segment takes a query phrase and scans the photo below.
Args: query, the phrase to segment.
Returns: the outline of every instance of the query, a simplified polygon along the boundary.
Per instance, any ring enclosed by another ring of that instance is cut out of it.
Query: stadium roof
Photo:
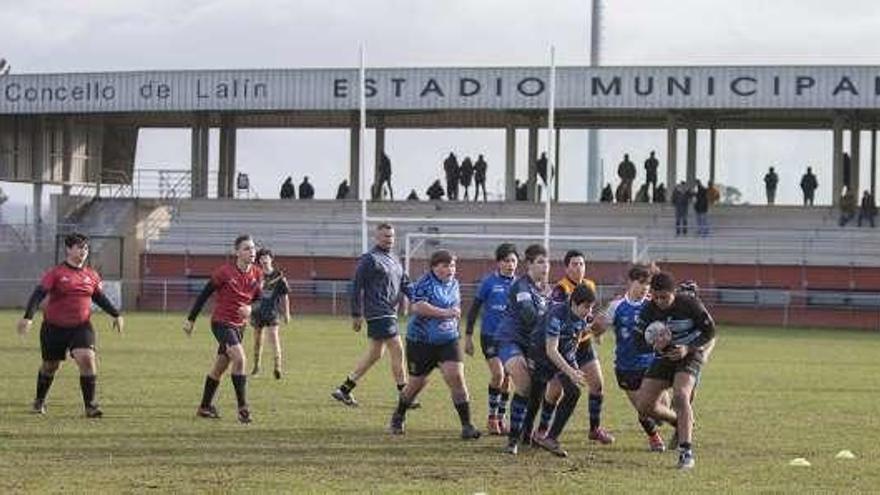
[[[859,111],[870,121],[880,107],[880,66],[684,66],[676,67],[558,67],[555,99],[560,127],[662,127],[672,111],[685,112],[691,122],[712,121],[714,126],[751,127],[827,127],[838,110]],[[73,114],[98,114],[128,118],[140,125],[189,125],[194,113],[209,117],[235,113],[237,126],[348,127],[359,105],[357,68],[323,69],[215,70],[36,74],[10,75],[0,78],[0,115]],[[441,68],[379,68],[366,70],[367,110],[380,112],[392,120],[382,121],[386,127],[489,127],[520,123],[534,125],[534,116],[545,110],[549,100],[549,67],[445,67]]]

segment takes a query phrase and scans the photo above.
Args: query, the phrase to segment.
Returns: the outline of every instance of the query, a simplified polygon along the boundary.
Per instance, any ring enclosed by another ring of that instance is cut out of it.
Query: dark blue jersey
[[[547,311],[548,299],[527,274],[513,282],[508,292],[507,305],[498,328],[498,340],[502,343],[515,343],[526,349],[528,348],[534,328]]]
[[[407,333],[407,340],[431,344],[445,344],[457,340],[459,336],[459,318],[439,318],[416,315],[412,315],[409,319]],[[412,303],[425,302],[438,308],[446,309],[460,306],[460,294],[458,281],[453,278],[446,282],[442,281],[429,271],[414,286],[412,297]]]
[[[513,276],[508,277],[503,275],[498,272],[495,272],[486,276],[481,283],[475,298],[480,302],[482,310],[481,321],[481,334],[487,336],[496,336],[500,322],[507,307],[509,290],[515,280]]]
[[[625,296],[611,302],[609,306],[603,313],[601,317],[605,326],[613,326],[616,340],[615,349],[615,368],[619,370],[642,370],[648,368],[655,358],[653,352],[646,352],[639,348],[636,342],[636,329],[639,313],[648,301],[647,297],[637,301],[632,301]]]
[[[409,281],[399,261],[395,255],[376,246],[368,252],[362,255],[358,261],[352,287],[351,312],[352,317],[363,317],[367,320],[371,320],[397,316],[397,308],[404,295],[409,296],[411,288]]]
[[[715,337],[715,327],[713,319],[701,302],[694,297],[682,294],[677,294],[669,308],[662,309],[653,301],[648,302],[639,313],[637,320],[636,343],[639,347],[646,350],[651,348],[644,340],[644,331],[651,322],[658,321],[665,322],[672,334],[671,345],[683,345],[699,347],[707,343]]]
[[[577,367],[576,353],[580,335],[586,330],[587,324],[586,320],[578,317],[571,309],[569,303],[553,304],[536,328],[532,335],[529,353],[530,358],[534,360],[536,364],[553,370],[557,366],[551,361],[546,351],[546,341],[550,338],[558,338],[557,348],[561,356],[573,367]]]

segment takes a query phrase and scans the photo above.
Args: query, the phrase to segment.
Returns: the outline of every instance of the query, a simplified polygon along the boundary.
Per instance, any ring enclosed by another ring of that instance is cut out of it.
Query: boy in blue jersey
[[[547,277],[549,272],[549,259],[547,251],[541,244],[529,245],[524,254],[526,273],[515,281],[508,292],[508,302],[498,330],[500,348],[499,356],[514,385],[515,391],[511,404],[510,425],[506,452],[516,456],[518,449],[518,443],[523,438],[530,440],[533,416],[526,413],[537,409],[537,404],[529,408],[531,376],[527,360],[527,354],[533,330],[547,311],[548,297]]]
[[[508,291],[513,283],[519,257],[515,245],[508,243],[503,243],[496,248],[495,255],[497,270],[483,279],[468,313],[466,331],[465,352],[472,357],[474,353],[473,333],[476,320],[482,308],[480,335],[481,348],[490,372],[490,381],[488,387],[488,412],[487,429],[491,435],[504,435],[507,431],[504,421],[509,391],[509,378],[504,370],[503,364],[498,356],[499,346],[497,338],[498,327],[507,305]]]
[[[624,295],[612,301],[606,309],[600,312],[593,324],[594,333],[600,334],[610,327],[614,329],[616,343],[615,348],[615,373],[618,385],[626,394],[634,408],[638,407],[636,399],[644,374],[654,359],[653,351],[646,352],[638,347],[635,340],[636,325],[639,313],[647,302],[651,273],[646,265],[634,265],[628,272],[628,286]],[[661,452],[665,450],[665,444],[658,431],[658,424],[653,418],[639,414],[639,421],[649,440],[650,450]]]
[[[406,354],[410,376],[410,380],[400,394],[397,408],[391,418],[389,430],[393,434],[405,434],[405,414],[417,396],[427,383],[428,376],[434,368],[439,366],[444,379],[450,389],[454,406],[461,422],[461,438],[465,440],[480,438],[480,433],[471,423],[468,391],[464,376],[464,367],[459,346],[460,294],[458,282],[455,278],[456,265],[455,258],[449,251],[440,250],[433,253],[430,261],[431,269],[414,286],[411,307],[412,316],[408,323],[406,343]]]
[[[604,396],[604,379],[598,357],[593,346],[592,332],[584,332],[578,344],[577,355],[577,364],[588,382],[588,416],[589,424],[588,439],[606,445],[614,442],[614,436],[601,425],[601,415]],[[596,293],[595,282],[586,277],[586,256],[582,251],[570,250],[564,255],[565,276],[555,284],[550,298],[554,304],[567,303],[570,295],[578,285],[586,285]],[[535,436],[542,436],[548,429],[558,403],[563,392],[561,385],[557,380],[552,380],[548,385],[543,401],[539,426],[535,432]]]
[[[550,380],[558,380],[563,390],[563,395],[557,407],[553,423],[545,435],[535,437],[532,441],[537,445],[560,457],[567,457],[567,452],[559,445],[558,438],[575,408],[581,394],[579,387],[587,386],[586,378],[578,366],[576,354],[579,339],[587,330],[587,319],[591,314],[596,297],[594,292],[588,285],[580,284],[575,287],[566,303],[553,305],[532,336],[532,344],[530,350],[530,363],[532,370],[532,396],[536,399],[529,402],[536,407],[544,393],[545,388]]]
[[[636,345],[645,350],[653,348],[657,356],[646,371],[637,399],[641,414],[675,421],[679,451],[678,469],[692,469],[695,463],[692,447],[693,411],[691,400],[696,382],[714,344],[716,331],[713,319],[699,300],[686,294],[676,294],[674,277],[668,273],[662,272],[653,276],[651,282],[652,298],[639,313],[635,336]],[[653,322],[661,322],[665,325],[664,330],[655,337],[652,346],[645,341],[644,330]],[[663,409],[659,399],[670,385],[673,390],[672,400],[674,411],[671,415]]]

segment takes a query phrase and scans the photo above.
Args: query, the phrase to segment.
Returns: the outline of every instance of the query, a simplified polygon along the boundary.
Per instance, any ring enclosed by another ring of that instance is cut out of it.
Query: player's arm
[[[551,362],[577,385],[582,386],[586,386],[586,380],[581,371],[569,365],[558,351],[558,347],[559,337],[548,335],[545,341],[545,350],[548,357]]]
[[[363,307],[364,287],[365,281],[367,277],[371,259],[368,255],[364,255],[359,260],[356,268],[354,277],[352,281],[351,306],[351,314],[354,331],[360,331],[363,321]]]
[[[448,308],[443,308],[433,305],[425,300],[420,300],[411,304],[411,309],[414,314],[425,317],[442,318],[459,318],[461,314],[460,306],[456,306]]]
[[[694,320],[695,326],[700,332],[700,336],[688,345],[688,354],[693,353],[700,353],[702,358],[706,359],[714,347],[716,336],[716,327],[713,319],[703,304],[695,299],[695,309],[698,316]]]
[[[466,320],[466,329],[465,333],[466,337],[465,342],[465,353],[473,357],[474,351],[474,345],[473,340],[474,326],[481,309],[483,301],[480,297],[475,297],[468,312]]]
[[[32,324],[33,317],[40,304],[49,292],[41,285],[36,286],[30,296],[26,305],[24,314],[17,326],[17,330],[20,335],[26,334]]]
[[[124,323],[119,311],[109,299],[103,291],[99,290],[95,290],[92,295],[91,299],[102,310],[113,318],[113,326],[117,331],[118,333],[122,333]]]
[[[205,285],[200,293],[197,297],[184,323],[184,330],[188,335],[193,331],[194,323],[205,304],[212,294],[215,292],[216,288],[212,281],[208,281]]]
[[[522,322],[527,326],[531,327],[536,323],[539,316],[538,313],[538,309],[534,303],[531,292],[527,289],[522,289],[515,293],[514,307]]]

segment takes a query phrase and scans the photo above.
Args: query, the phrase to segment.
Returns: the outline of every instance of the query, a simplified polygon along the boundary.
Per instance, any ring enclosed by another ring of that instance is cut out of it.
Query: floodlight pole
[[[554,189],[552,185],[556,179],[554,171],[555,169],[555,141],[554,137],[555,127],[555,82],[556,77],[555,54],[555,47],[551,45],[550,50],[549,98],[548,111],[547,141],[549,150],[548,154],[547,177],[548,179],[545,190],[544,233],[544,248],[550,251],[551,196],[551,193]]]
[[[365,183],[364,165],[366,130],[365,70],[365,47],[363,43],[360,46],[359,91],[359,146],[358,163],[359,193],[361,205],[361,252],[366,252],[368,248],[367,204],[367,199]]]

